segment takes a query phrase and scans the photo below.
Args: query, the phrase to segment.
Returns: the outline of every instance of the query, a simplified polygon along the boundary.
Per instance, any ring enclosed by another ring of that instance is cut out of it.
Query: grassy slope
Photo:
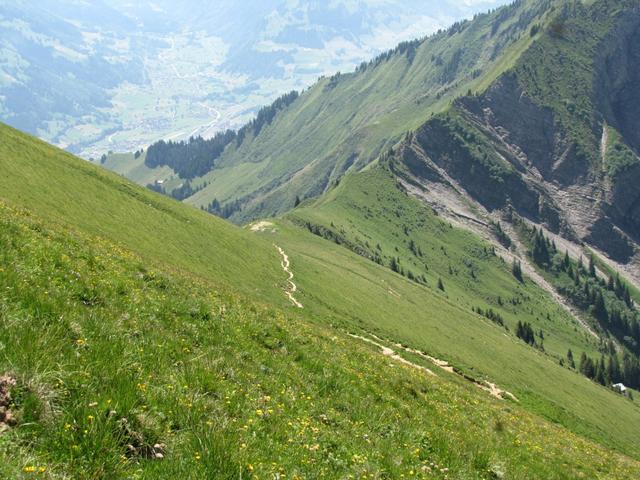
[[[394,143],[407,131],[417,127],[432,113],[445,109],[453,98],[468,91],[484,88],[503,71],[510,67],[533,40],[528,34],[528,27],[536,17],[539,2],[527,1],[518,6],[479,16],[458,33],[443,33],[426,40],[418,47],[412,60],[405,54],[398,53],[376,65],[356,73],[340,76],[336,82],[325,78],[303,94],[255,138],[249,137],[239,149],[229,148],[218,163],[218,168],[205,177],[212,184],[187,201],[197,205],[206,204],[214,198],[224,201],[251,195],[257,195],[245,212],[239,215],[238,220],[287,210],[298,193],[301,197],[320,194],[326,183],[338,177],[348,165],[348,160],[357,157],[356,166],[362,166],[377,156],[383,148]]]
[[[295,270],[303,290],[301,299],[307,307],[304,313],[316,319],[351,327],[360,324],[387,337],[422,348],[478,376],[485,376],[517,394],[524,405],[572,428],[626,452],[637,454],[632,428],[638,413],[637,407],[567,371],[557,368],[555,362],[505,335],[501,328],[440,296],[391,272],[297,228],[283,229],[287,234],[265,239],[141,188],[7,127],[1,127],[0,164],[5,174],[0,180],[1,198],[13,205],[28,207],[51,222],[69,224],[90,235],[99,235],[135,252],[151,265],[162,265],[216,281],[259,300],[282,306],[287,301],[281,290],[284,278],[278,255],[271,243],[275,240],[291,251]],[[401,296],[400,300],[388,292],[389,288]],[[374,284],[379,294],[372,298]],[[616,409],[602,408],[613,403]]]
[[[139,254],[148,261],[165,264],[203,276],[214,277],[238,290],[275,302],[281,299],[279,284],[283,280],[282,273],[278,268],[279,256],[273,247],[239,228],[192,208],[186,208],[172,200],[135,185],[114,174],[110,173],[8,127],[0,124],[0,168],[4,174],[0,177],[0,198],[14,205],[30,208],[52,221],[73,225],[87,232],[108,238]]]
[[[21,424],[0,436],[0,475],[6,478],[151,478],[200,477],[237,478],[238,473],[259,478],[285,472],[291,477],[365,475],[444,477],[427,469],[446,468],[455,477],[482,478],[490,471],[508,472],[511,478],[597,476],[633,479],[640,467],[521,410],[520,406],[495,401],[479,390],[452,377],[428,377],[409,368],[390,367],[387,359],[340,333],[219,292],[229,284],[244,290],[260,281],[259,263],[248,265],[238,260],[238,254],[255,261],[273,250],[270,244],[213,218],[136,187],[16,131],[3,127],[0,160],[3,170],[3,199],[13,205],[28,206],[39,215],[0,205],[0,344],[3,350],[0,371],[18,379],[11,408]],[[197,263],[198,255],[212,254],[191,236],[206,235],[221,263],[215,268]],[[166,444],[164,461],[145,460],[143,452],[157,442]],[[403,279],[393,278],[394,288],[407,289]],[[139,256],[122,247],[123,243],[145,253]],[[197,276],[176,273],[176,269],[193,271]],[[434,299],[436,306],[454,308]],[[278,258],[266,258],[277,267]]]
[[[32,214],[0,204],[0,343],[2,350],[0,370],[18,380],[11,408],[21,425],[0,434],[0,477],[25,479],[102,478],[270,478],[277,474],[291,478],[401,477],[478,479],[502,473],[513,479],[544,478],[638,478],[640,464],[606,450],[523,411],[520,407],[493,400],[472,386],[389,363],[383,356],[335,331],[307,323],[219,292],[208,282],[146,268],[142,259],[110,242],[40,220]],[[147,459],[143,453],[157,443],[163,443],[163,460]]]
[[[370,172],[348,176],[336,191],[313,206],[294,211],[290,216],[296,223],[302,220],[330,227],[331,221],[353,241],[357,237],[373,246],[379,242],[385,253],[399,244],[402,264],[408,266],[410,257],[400,220],[394,220],[396,208],[403,210],[402,217],[411,228],[411,236],[423,249],[429,269],[426,273],[430,287],[421,286],[321,238],[314,237],[287,222],[280,222],[277,234],[267,233],[290,254],[300,292],[297,298],[316,316],[345,328],[370,331],[382,337],[405,343],[449,362],[476,377],[485,378],[514,393],[526,407],[570,428],[638,456],[635,427],[640,417],[638,406],[566,369],[559,367],[556,357],[563,356],[567,350],[594,352],[596,347],[583,332],[576,336],[577,327],[557,306],[551,306],[551,298],[529,282],[520,287],[509,273],[510,268],[494,258],[474,261],[479,281],[475,283],[461,265],[462,258],[469,259],[484,246],[471,235],[450,229],[417,203],[397,190],[392,178],[374,168]],[[471,312],[471,306],[491,307],[501,312],[512,331],[514,322],[525,319],[545,331],[545,345],[549,354],[543,354],[525,345],[502,328]],[[524,300],[521,306],[501,309],[495,304],[498,294],[506,300],[516,295]],[[446,293],[438,293],[434,284],[437,277],[444,278]],[[379,205],[394,207],[386,212],[378,211]],[[439,245],[445,246],[448,257],[443,257]],[[448,273],[449,263],[454,268],[454,275]],[[376,196],[382,197],[382,203],[377,203]]]
[[[166,180],[177,176],[171,168],[166,166],[152,169],[146,166],[144,162],[146,155],[146,151],[137,160],[132,153],[118,154],[112,154],[108,155],[106,161],[102,166],[107,169],[115,172],[139,184],[144,185],[153,183],[157,180]]]
[[[400,258],[399,266],[417,276],[425,274],[430,289],[435,290],[439,278],[443,280],[447,297],[460,307],[471,311],[474,306],[483,310],[492,309],[503,317],[507,327],[513,332],[518,321],[529,322],[538,330],[542,329],[545,333],[544,345],[547,352],[563,359],[569,347],[577,351],[596,352],[598,346],[592,337],[581,329],[576,333],[577,323],[543,291],[532,282],[521,283],[511,274],[511,265],[491,253],[491,247],[469,231],[453,228],[450,224],[439,219],[432,210],[412,199],[395,186],[393,176],[388,172],[378,168],[355,175],[348,176],[340,186],[311,206],[295,211],[289,217],[328,227],[365,250],[381,252],[387,267],[391,257]],[[415,255],[408,246],[411,239],[423,253],[422,257]]]

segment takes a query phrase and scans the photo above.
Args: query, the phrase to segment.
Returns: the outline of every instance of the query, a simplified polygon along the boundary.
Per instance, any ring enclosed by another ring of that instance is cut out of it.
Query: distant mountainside
[[[640,21],[634,1],[563,2],[526,0],[457,25],[426,40],[407,43],[361,67],[355,73],[328,77],[290,102],[273,105],[255,127],[230,143],[221,155],[207,158],[213,166],[209,173],[189,179],[173,177],[164,188],[168,193],[188,180],[190,191],[185,201],[202,208],[216,207],[238,222],[288,211],[300,199],[316,197],[330,189],[348,171],[362,169],[399,142],[411,175],[423,177],[418,181],[451,178],[476,202],[491,211],[511,206],[523,215],[575,241],[585,241],[622,265],[635,260],[639,231],[638,150],[638,66],[636,48]]]
[[[478,15],[472,22],[462,22],[427,39],[402,44],[396,49],[360,66],[355,73],[339,74],[323,79],[290,104],[280,105],[273,116],[240,141],[231,143],[210,174],[191,182],[196,185],[211,182],[206,188],[186,201],[198,205],[206,205],[215,198],[222,203],[238,200],[244,208],[233,217],[241,220],[273,213],[282,213],[292,206],[296,196],[304,198],[321,194],[349,168],[359,169],[376,159],[378,155],[401,139],[405,133],[418,127],[433,113],[446,110],[452,100],[470,91],[484,89],[503,72],[514,65],[519,56],[535,39],[529,35],[531,27],[545,15],[551,15],[548,2],[519,2],[489,14]],[[242,175],[242,182],[234,181]]]

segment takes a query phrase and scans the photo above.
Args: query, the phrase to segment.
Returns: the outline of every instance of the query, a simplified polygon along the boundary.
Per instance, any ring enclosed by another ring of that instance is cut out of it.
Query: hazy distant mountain
[[[161,138],[184,138],[194,134],[207,134],[245,122],[260,107],[285,91],[307,87],[320,75],[345,70],[404,40],[422,36],[458,19],[506,1],[502,0],[429,2],[385,0],[318,2],[314,1],[268,0],[240,2],[224,0],[215,4],[197,1],[174,2],[160,1],[138,2],[119,0],[91,1],[70,0],[30,2],[1,0],[0,5],[0,119],[85,156],[100,154],[108,150],[131,150]]]

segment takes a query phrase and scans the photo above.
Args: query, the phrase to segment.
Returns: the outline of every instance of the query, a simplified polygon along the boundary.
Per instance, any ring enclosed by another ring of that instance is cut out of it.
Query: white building
[[[625,393],[627,389],[627,388],[624,384],[620,383],[617,383],[612,386],[613,389],[616,390],[621,393]]]

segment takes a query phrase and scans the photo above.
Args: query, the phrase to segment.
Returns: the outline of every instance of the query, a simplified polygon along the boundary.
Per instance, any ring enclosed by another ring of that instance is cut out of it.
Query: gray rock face
[[[637,155],[640,151],[640,20],[637,15],[627,17],[612,33],[598,62],[596,89],[599,109],[608,124],[619,131],[625,144]],[[617,227],[633,238],[635,243],[640,242],[640,165],[636,164],[625,169],[615,176],[606,192],[606,201],[605,210]]]
[[[609,125],[617,129],[623,136],[628,145],[633,148],[636,152],[640,151],[640,88],[640,20],[637,15],[626,17],[618,27],[611,32],[597,62],[596,95],[598,102],[598,108]]]
[[[590,243],[621,263],[628,263],[636,256],[640,242],[640,163],[632,161],[640,150],[640,16],[626,16],[606,36],[593,63],[592,134],[585,144],[602,145],[601,152],[592,152],[597,163],[580,154],[578,146],[553,109],[539,104],[522,88],[518,76],[512,72],[503,75],[482,95],[465,97],[456,101],[451,112],[432,118],[421,127],[411,139],[424,154],[415,155],[415,147],[401,149],[401,159],[411,174],[431,182],[443,180],[442,170],[488,211],[512,206],[519,214],[568,237]],[[627,153],[626,162],[613,173],[607,162],[614,162],[609,152],[614,138]]]

